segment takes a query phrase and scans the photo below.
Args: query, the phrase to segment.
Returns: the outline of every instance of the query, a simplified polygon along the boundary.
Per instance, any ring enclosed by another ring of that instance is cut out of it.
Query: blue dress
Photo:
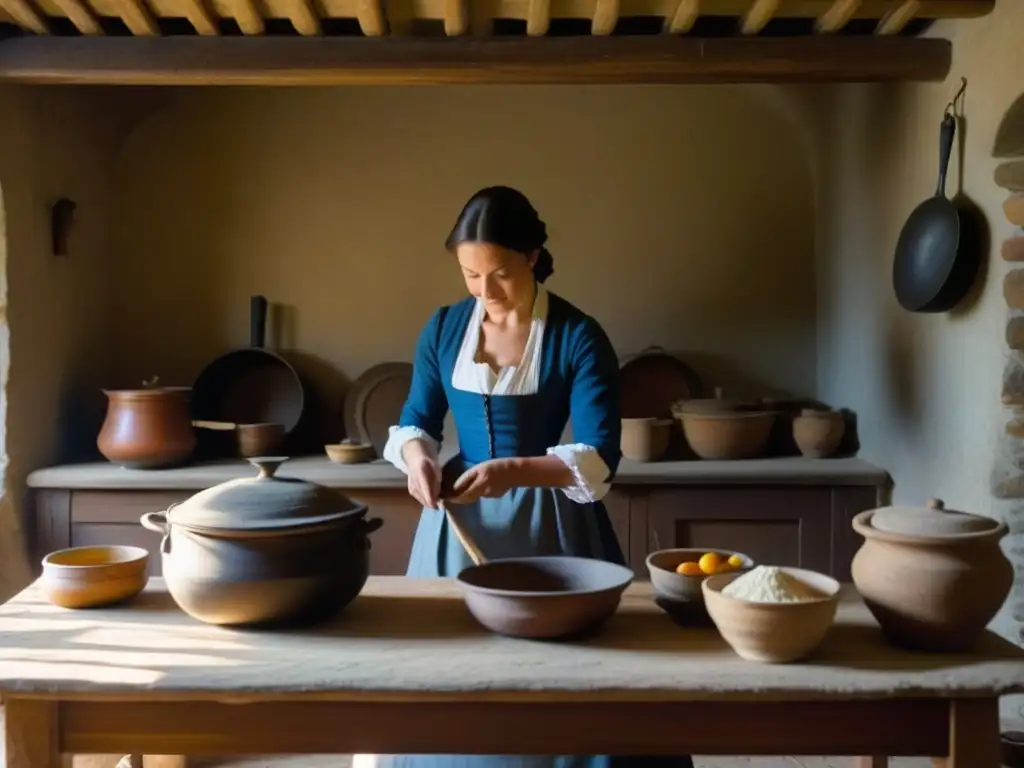
[[[619,361],[609,340],[597,322],[561,298],[549,293],[537,393],[526,395],[483,395],[455,388],[452,373],[476,303],[473,297],[434,312],[417,342],[411,391],[400,416],[399,427],[416,427],[441,443],[443,421],[451,409],[459,440],[459,453],[445,466],[445,476],[454,479],[466,469],[492,458],[544,456],[548,448],[557,445],[571,416],[574,442],[595,448],[613,476],[620,461]],[[598,558],[625,565],[625,558],[602,502],[575,503],[559,488],[515,488],[499,498],[487,498],[452,509],[488,559],[557,554]],[[553,768],[621,766],[686,768],[693,765],[689,758],[640,758],[593,756],[536,756],[380,755],[376,765],[392,768]],[[472,563],[441,511],[423,508],[407,570],[409,577],[453,577]]]

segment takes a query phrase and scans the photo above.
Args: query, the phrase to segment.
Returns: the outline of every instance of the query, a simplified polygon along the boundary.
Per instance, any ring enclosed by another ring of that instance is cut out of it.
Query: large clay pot
[[[1015,574],[999,543],[1009,530],[1005,524],[992,519],[946,509],[940,500],[931,500],[926,507],[888,507],[862,512],[853,519],[853,529],[866,539],[852,561],[852,579],[889,643],[918,651],[955,652],[970,650],[999,610],[1010,592]]]
[[[770,436],[777,414],[760,403],[726,399],[722,395],[722,388],[716,387],[712,398],[697,398],[675,404],[672,415],[680,422],[687,444],[699,458],[711,460],[733,460],[754,458],[762,453]]]
[[[147,513],[141,517],[142,526],[163,534],[161,549],[163,576],[172,597],[182,610],[202,622],[223,625],[304,625],[335,616],[361,592],[369,575],[369,534],[383,525],[381,519],[364,519],[367,508],[326,487],[292,477],[278,477],[275,473],[285,457],[256,457],[249,460],[260,469],[260,476],[229,481],[208,489],[163,512]]]
[[[196,438],[189,411],[189,387],[149,387],[135,390],[103,390],[108,398],[107,412],[97,439],[97,446],[103,456],[113,463],[132,468],[161,468],[180,464],[191,456],[196,446]]]

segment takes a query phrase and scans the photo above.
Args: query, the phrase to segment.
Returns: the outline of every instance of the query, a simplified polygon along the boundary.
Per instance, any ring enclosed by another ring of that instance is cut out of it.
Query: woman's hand
[[[482,497],[499,497],[511,489],[523,485],[521,474],[515,461],[507,459],[494,459],[478,464],[465,472],[453,483],[450,501],[457,504],[468,504]]]
[[[408,471],[408,490],[411,496],[426,508],[436,509],[440,506],[441,469],[437,460],[418,440],[412,440],[407,443],[403,450],[403,455]]]

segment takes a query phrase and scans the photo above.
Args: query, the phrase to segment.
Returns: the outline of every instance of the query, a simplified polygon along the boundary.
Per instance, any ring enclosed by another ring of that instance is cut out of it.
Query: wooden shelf
[[[431,84],[540,83],[804,83],[906,81],[942,81],[950,70],[951,44],[942,39],[869,36],[781,38],[761,37],[705,39],[660,35],[656,36],[591,36],[560,38],[434,39],[393,39],[298,37],[68,37],[26,36],[0,41],[0,81],[47,84],[231,85],[427,85]]]

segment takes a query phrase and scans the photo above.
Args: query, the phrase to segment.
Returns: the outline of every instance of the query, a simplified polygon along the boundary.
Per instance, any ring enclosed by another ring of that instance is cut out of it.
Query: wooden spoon
[[[456,536],[469,556],[474,565],[481,565],[487,561],[483,554],[463,526],[455,517],[444,501],[439,502],[439,508],[445,512],[446,518]]]

